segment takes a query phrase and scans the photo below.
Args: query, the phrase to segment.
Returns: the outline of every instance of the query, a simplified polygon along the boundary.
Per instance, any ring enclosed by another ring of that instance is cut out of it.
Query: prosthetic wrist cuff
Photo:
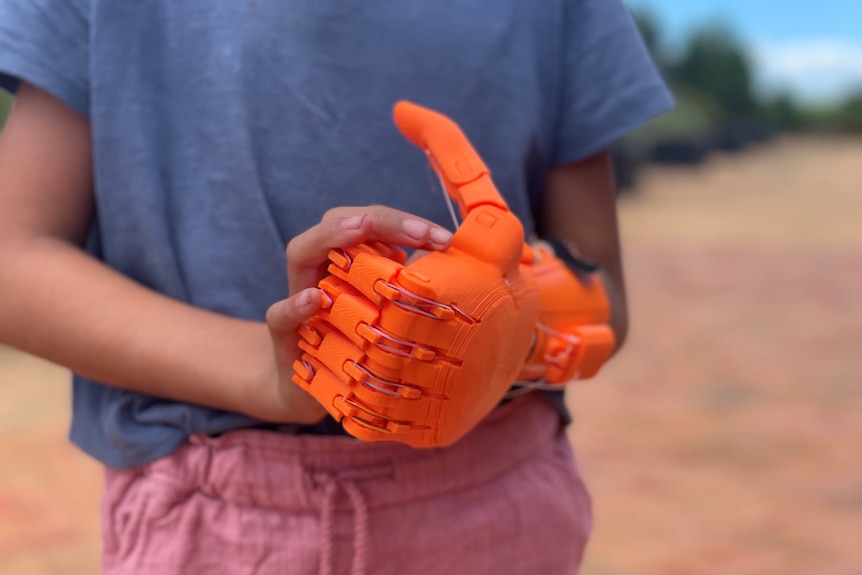
[[[534,247],[534,257],[531,266],[540,295],[540,308],[533,346],[524,368],[541,365],[546,368],[545,379],[550,383],[564,384],[568,381],[593,377],[612,354],[615,348],[615,338],[610,326],[610,303],[600,272],[600,266],[581,259],[576,249],[567,242],[556,239],[542,238],[546,246]]]
[[[599,272],[601,270],[601,266],[595,263],[589,262],[580,258],[580,253],[572,243],[554,238],[545,238],[541,239],[553,248],[554,255],[562,261],[571,271],[579,276],[584,276]]]

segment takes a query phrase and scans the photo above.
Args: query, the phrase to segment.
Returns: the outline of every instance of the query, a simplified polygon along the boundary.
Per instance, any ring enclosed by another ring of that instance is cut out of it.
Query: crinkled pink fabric
[[[104,535],[104,571],[106,575],[190,575],[349,574],[353,575],[576,574],[591,527],[591,503],[559,420],[558,412],[539,396],[526,396],[504,405],[459,443],[443,449],[417,450],[400,444],[360,442],[346,437],[294,436],[258,430],[235,431],[219,437],[193,437],[173,455],[146,466],[129,470],[109,470],[103,509]]]

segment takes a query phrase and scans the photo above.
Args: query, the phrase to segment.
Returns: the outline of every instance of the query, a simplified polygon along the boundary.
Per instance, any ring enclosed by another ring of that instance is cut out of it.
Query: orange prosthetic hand
[[[613,353],[615,346],[615,336],[609,326],[610,306],[603,283],[596,269],[574,260],[562,244],[556,241],[559,258],[551,245],[533,247],[525,262],[531,266],[533,276],[540,293],[540,310],[534,343],[520,379],[529,379],[528,373],[537,367],[543,367],[546,371],[540,383],[561,384],[574,380],[592,378]],[[563,259],[572,260],[568,265]]]
[[[407,266],[403,251],[381,244],[367,244],[330,252],[329,275],[318,284],[325,295],[323,308],[300,330],[302,359],[294,364],[294,381],[317,399],[354,436],[367,441],[394,440],[416,447],[446,446],[458,440],[487,415],[505,395],[529,356],[539,312],[539,297],[531,266],[520,264],[525,251],[523,226],[508,208],[492,182],[488,169],[457,125],[445,116],[403,101],[394,110],[395,123],[406,138],[425,151],[450,197],[459,205],[463,221],[448,250],[430,253]]]

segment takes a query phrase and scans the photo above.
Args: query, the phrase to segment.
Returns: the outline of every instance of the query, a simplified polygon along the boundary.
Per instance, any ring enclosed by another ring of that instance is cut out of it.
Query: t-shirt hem
[[[187,439],[186,435],[177,440],[175,434],[171,434],[171,439],[157,442],[158,447],[144,453],[138,452],[137,456],[127,456],[119,455],[115,452],[106,452],[88,448],[88,443],[74,427],[70,430],[69,437],[70,441],[84,453],[107,467],[115,469],[129,469],[149,464],[170,455],[180,447]]]

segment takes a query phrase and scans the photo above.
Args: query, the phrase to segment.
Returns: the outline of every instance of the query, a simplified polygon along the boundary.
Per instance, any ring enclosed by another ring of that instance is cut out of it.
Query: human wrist
[[[570,240],[562,238],[548,237],[544,237],[537,240],[536,244],[548,250],[556,257],[564,263],[573,273],[580,275],[588,275],[594,273],[599,273],[602,269],[601,265],[591,258],[585,256],[577,244]]]
[[[257,342],[248,357],[255,357],[245,367],[244,385],[238,387],[239,394],[236,398],[237,411],[261,421],[285,424],[314,424],[324,417],[326,411],[313,397],[299,387],[291,380],[294,374],[292,366],[294,360],[299,358],[299,347],[280,349],[272,339],[266,324],[260,323],[261,328]]]

